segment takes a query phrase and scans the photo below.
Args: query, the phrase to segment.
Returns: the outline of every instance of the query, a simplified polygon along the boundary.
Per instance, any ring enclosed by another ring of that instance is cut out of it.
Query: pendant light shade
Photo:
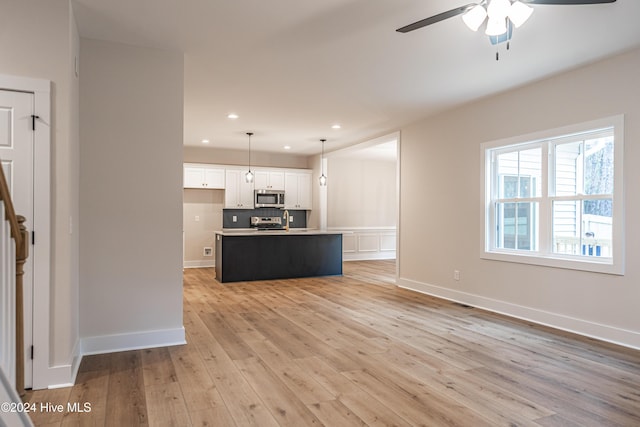
[[[251,136],[254,134],[251,132],[247,132],[246,134],[248,135],[249,139],[248,161],[248,170],[245,174],[245,181],[248,183],[252,183],[254,178],[254,174],[251,170]]]
[[[509,18],[516,28],[518,28],[527,21],[533,12],[533,8],[525,4],[520,1],[516,1],[510,7],[508,16]]]
[[[462,16],[464,23],[473,31],[477,31],[483,23],[487,17],[487,13],[485,9],[482,5],[477,5],[471,9]]]
[[[319,182],[320,186],[326,186],[327,184],[327,178],[324,174],[324,144],[326,141],[326,139],[321,139],[322,146],[321,159],[321,175],[319,178]]]
[[[495,19],[489,18],[486,29],[485,34],[489,36],[498,36],[506,33],[507,31],[506,18],[501,18]]]

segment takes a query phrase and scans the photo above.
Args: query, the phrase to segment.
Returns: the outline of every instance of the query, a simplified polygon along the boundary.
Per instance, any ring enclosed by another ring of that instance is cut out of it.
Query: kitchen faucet
[[[289,232],[289,214],[288,210],[284,210],[283,220],[285,221],[285,231]]]

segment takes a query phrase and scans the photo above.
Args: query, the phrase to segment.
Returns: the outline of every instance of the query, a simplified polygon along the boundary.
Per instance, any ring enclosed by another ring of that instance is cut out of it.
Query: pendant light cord
[[[251,136],[254,134],[251,132],[247,132],[246,134],[247,134],[249,138],[249,142],[248,161],[248,169],[250,173],[251,171]]]

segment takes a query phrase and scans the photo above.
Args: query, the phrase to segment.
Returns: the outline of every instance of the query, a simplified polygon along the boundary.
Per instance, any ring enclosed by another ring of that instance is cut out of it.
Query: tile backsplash
[[[256,209],[223,209],[223,228],[250,228],[250,217],[255,216],[268,217],[274,217],[278,216],[283,217],[284,213],[284,209],[268,208],[260,208]],[[293,221],[289,223],[291,228],[307,228],[306,214],[306,210],[289,210],[290,217],[293,217]],[[233,222],[234,215],[237,219],[237,222]]]

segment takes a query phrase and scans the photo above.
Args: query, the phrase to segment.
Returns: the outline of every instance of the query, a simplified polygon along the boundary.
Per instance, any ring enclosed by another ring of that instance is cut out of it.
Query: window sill
[[[616,263],[612,258],[592,258],[586,259],[582,257],[563,257],[563,258],[533,254],[522,254],[504,251],[486,251],[482,250],[480,255],[481,259],[509,262],[550,267],[599,273],[617,275],[624,275],[624,267],[623,263]]]

